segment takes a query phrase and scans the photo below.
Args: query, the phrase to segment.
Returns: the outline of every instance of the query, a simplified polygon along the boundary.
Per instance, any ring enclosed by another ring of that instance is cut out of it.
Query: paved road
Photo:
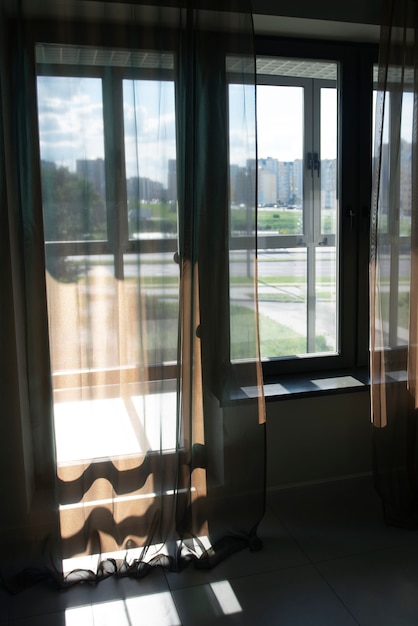
[[[260,253],[258,259],[258,270],[260,278],[278,275],[300,277],[306,275],[306,253],[302,250],[288,252]],[[178,276],[178,265],[174,262],[172,253],[165,253],[159,254],[149,253],[141,255],[139,260],[136,255],[129,254],[125,255],[125,277],[130,278],[138,276],[139,272],[144,276]],[[235,276],[247,275],[248,263],[247,255],[237,251],[231,258],[231,273]],[[333,274],[334,258],[334,253],[330,250],[322,248],[320,254],[321,273],[325,275]],[[92,263],[92,268],[101,265],[110,269],[113,262],[113,256],[107,255],[99,257],[90,257],[89,261]],[[83,257],[69,257],[74,262],[81,262]],[[250,257],[250,266],[254,260]]]
[[[260,282],[259,293],[260,313],[298,332],[305,333],[307,309],[304,281],[298,280],[306,275],[306,252],[302,249],[287,252],[283,251],[272,251],[259,254],[258,269]],[[177,277],[179,269],[171,253],[155,254],[142,254],[141,265],[137,264],[137,257],[133,255],[125,255],[125,277],[136,278],[139,273],[144,277],[153,277],[157,278],[161,276]],[[327,297],[320,296],[317,301],[316,327],[317,333],[326,337],[328,345],[335,345],[336,314],[334,286],[332,282],[324,282],[320,290]],[[321,248],[319,252],[320,256],[320,275],[326,277],[335,276],[335,263],[333,249]],[[163,288],[157,279],[154,287],[147,281],[146,288],[154,294],[170,299],[177,299],[177,288],[175,284],[169,284]],[[231,272],[234,276],[246,276],[248,267],[246,255],[241,252],[236,252],[232,261]],[[249,286],[236,284],[233,288],[233,299],[243,305],[251,306],[251,295]],[[101,265],[97,264],[97,257],[93,257],[95,264],[91,266],[91,272],[112,272],[112,256],[101,257]],[[405,255],[400,262],[400,274],[407,276],[409,269],[409,260]],[[288,282],[280,284],[268,279],[284,275]],[[383,273],[389,273],[389,258],[383,266]],[[287,294],[292,295],[291,301],[279,301]],[[80,261],[80,257],[73,257],[74,260]]]

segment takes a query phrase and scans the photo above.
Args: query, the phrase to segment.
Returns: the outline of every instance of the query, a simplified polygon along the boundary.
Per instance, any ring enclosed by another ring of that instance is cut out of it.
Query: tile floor
[[[362,478],[269,493],[267,513],[260,530],[265,549],[257,553],[240,552],[210,572],[187,569],[181,574],[170,574],[158,569],[140,581],[110,578],[93,587],[82,585],[60,593],[40,585],[10,599],[0,588],[0,626],[7,626],[175,626],[223,625],[338,626],[401,626],[418,624],[418,533],[386,527],[382,520],[380,501],[373,489],[371,478]]]

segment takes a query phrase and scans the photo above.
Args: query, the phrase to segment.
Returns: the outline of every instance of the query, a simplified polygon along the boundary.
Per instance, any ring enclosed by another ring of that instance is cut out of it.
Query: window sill
[[[369,388],[369,378],[368,367],[351,370],[308,373],[302,375],[296,374],[279,376],[274,379],[264,381],[264,392],[266,402],[341,394],[363,391]],[[231,394],[229,398],[224,399],[223,406],[245,403],[246,401],[256,399],[258,392],[258,387],[247,386],[239,388]]]

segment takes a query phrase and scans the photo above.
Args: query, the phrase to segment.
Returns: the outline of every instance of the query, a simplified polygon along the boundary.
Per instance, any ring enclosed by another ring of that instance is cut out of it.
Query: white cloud
[[[75,170],[75,160],[82,158],[104,158],[103,120],[103,114],[101,98],[101,83],[100,79],[63,77],[43,77],[38,77],[38,97],[41,158],[52,161]]]

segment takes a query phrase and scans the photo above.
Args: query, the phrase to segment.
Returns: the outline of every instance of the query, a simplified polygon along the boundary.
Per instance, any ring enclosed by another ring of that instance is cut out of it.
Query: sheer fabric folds
[[[372,222],[371,258],[371,372],[372,416],[374,431],[375,474],[377,487],[382,496],[386,521],[392,524],[410,527],[418,527],[417,443],[418,373],[417,369],[418,311],[418,180],[417,139],[418,119],[417,98],[418,78],[417,3],[405,0],[385,2],[385,14],[381,34],[380,57],[377,75],[376,98],[375,174]]]
[[[112,574],[143,576],[153,564],[179,570],[192,560],[200,567],[211,567],[237,549],[260,547],[256,529],[264,511],[265,467],[264,414],[258,341],[256,289],[255,122],[255,75],[251,13],[244,2],[229,0],[216,9],[192,0],[176,7],[75,1],[60,8],[59,4],[8,2],[1,14],[1,91],[0,148],[2,325],[4,405],[2,448],[5,518],[0,524],[4,540],[23,550],[64,584]],[[247,169],[246,232],[232,240],[229,171],[234,164]],[[232,331],[244,346],[246,359],[238,359],[231,339]],[[257,400],[244,398],[243,385],[259,388]]]

